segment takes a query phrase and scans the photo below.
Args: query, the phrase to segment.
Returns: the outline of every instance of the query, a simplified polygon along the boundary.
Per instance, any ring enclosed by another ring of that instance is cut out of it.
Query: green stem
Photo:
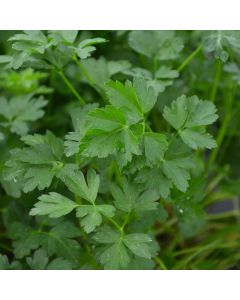
[[[213,214],[209,214],[206,216],[206,220],[212,221],[213,220],[218,220],[222,219],[235,217],[236,218],[240,216],[240,210],[233,210],[231,211],[230,211],[222,213]]]
[[[212,102],[215,102],[218,89],[219,85],[220,78],[222,69],[222,64],[220,60],[217,62],[216,71],[216,72],[213,86],[211,94],[210,99]]]
[[[235,136],[234,135],[230,135],[228,136],[227,136],[223,145],[222,146],[222,150],[220,154],[219,155],[218,162],[221,163],[225,155],[232,140]],[[239,110],[240,109],[236,108],[235,108],[233,113],[232,111],[232,118],[233,120],[235,116],[239,115]],[[232,126],[232,130],[234,130],[236,128],[237,124],[237,122],[235,126],[236,127]]]
[[[203,251],[211,249],[209,248],[214,248],[221,249],[234,247],[239,246],[239,243],[233,242],[221,244],[218,245],[218,242],[214,242],[212,243],[207,245],[191,247],[191,248],[180,250],[172,254],[175,256],[179,256],[184,254],[188,254],[194,252],[194,256],[198,254],[196,253],[201,253]]]
[[[235,215],[237,223],[238,223],[239,226],[240,224],[240,206],[239,199],[240,198],[236,197],[232,200],[234,210],[239,213]],[[240,229],[240,226],[239,227]]]
[[[212,179],[214,180],[210,181],[209,185],[207,187],[206,192],[206,196],[210,194],[217,186],[225,177],[226,175],[225,173],[221,173],[219,174],[214,178]]]
[[[60,76],[65,83],[71,91],[79,101],[81,105],[85,105],[85,101],[76,90],[72,84],[64,74],[63,71],[59,70],[61,71],[58,72]]]
[[[230,92],[232,92],[231,93],[230,97],[226,99],[225,106],[225,114],[222,125],[218,133],[217,140],[217,146],[211,153],[207,166],[207,171],[209,171],[211,167],[214,163],[218,154],[219,150],[220,149],[224,139],[227,132],[228,126],[230,121],[232,117],[232,110],[233,102],[235,94],[235,89],[237,89],[233,86]]]
[[[106,97],[102,90],[96,86],[94,82],[89,74],[80,61],[76,56],[73,56],[73,59],[76,64],[77,64],[81,71],[84,76],[88,82],[91,87],[95,89],[104,100],[106,100]]]
[[[160,257],[155,257],[154,259],[158,264],[160,266],[161,270],[168,270],[168,269]]]
[[[190,54],[183,62],[178,68],[177,71],[179,72],[183,70],[191,61],[200,51],[202,49],[202,45],[199,45],[195,50],[195,51]]]
[[[187,258],[181,261],[180,262],[177,267],[177,269],[186,269],[186,267],[195,257],[200,255],[203,252],[210,250],[215,249],[215,248],[220,241],[218,240],[219,241],[214,241],[214,242],[207,245],[195,247],[195,250],[193,254],[187,256]],[[179,255],[179,251],[182,254],[179,250],[178,254],[177,255]],[[187,248],[186,250],[188,250]],[[176,253],[174,254],[176,255]]]
[[[123,228],[113,219],[109,217],[106,218],[119,230],[122,235],[123,233]]]
[[[122,228],[123,231],[128,222],[130,217],[131,212],[128,212],[125,219],[123,224],[121,228]]]
[[[217,202],[223,201],[227,199],[231,199],[235,197],[235,195],[231,193],[227,192],[215,192],[205,200],[203,204],[204,207],[209,206],[209,205],[214,203]]]
[[[95,88],[94,85],[94,83],[90,76],[82,64],[77,57],[74,56],[73,59],[78,66],[85,77],[90,85]]]
[[[152,233],[155,235],[159,235],[163,233],[168,227],[172,227],[177,221],[177,218],[173,217],[175,218],[173,218],[168,221],[161,227],[157,229]]]

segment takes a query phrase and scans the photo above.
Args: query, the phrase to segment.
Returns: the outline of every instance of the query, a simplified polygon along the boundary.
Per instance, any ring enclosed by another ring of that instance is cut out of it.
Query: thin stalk
[[[235,215],[237,223],[240,225],[240,206],[239,198],[237,197],[235,197],[232,201],[234,210],[237,212],[239,212]],[[239,230],[240,228],[240,227],[239,225]]]
[[[113,219],[109,217],[106,218],[119,230],[122,235],[123,233],[123,228]]]
[[[214,81],[213,87],[211,92],[210,99],[213,102],[215,102],[218,89],[219,85],[220,77],[221,77],[222,65],[221,61],[219,60],[217,63],[216,71]]]
[[[168,221],[161,227],[157,229],[152,233],[155,235],[159,235],[163,233],[167,228],[172,226],[177,222],[177,218],[173,218]]]
[[[102,98],[104,100],[106,100],[106,96],[105,95],[100,88],[97,87],[89,74],[80,61],[75,55],[73,58],[73,59],[76,64],[77,64],[81,71],[84,76],[88,82],[90,86],[96,90]]]
[[[199,45],[195,50],[195,51],[190,54],[183,62],[178,68],[177,71],[179,72],[183,70],[191,61],[200,51],[202,49],[202,45]]]
[[[210,214],[206,215],[206,220],[210,221],[215,220],[219,220],[229,218],[236,217],[236,218],[240,217],[240,210],[234,209],[234,210],[222,213]]]
[[[230,248],[234,247],[239,246],[239,243],[233,242],[221,244],[218,245],[218,243],[214,242],[211,244],[210,244],[202,246],[197,246],[186,249],[180,250],[172,254],[175,256],[179,256],[184,254],[188,254],[193,252],[201,253],[203,251],[211,249],[216,247],[218,249]]]
[[[217,157],[219,150],[220,149],[224,139],[227,132],[228,126],[230,121],[232,117],[232,112],[233,102],[235,95],[236,89],[236,85],[234,85],[231,90],[231,94],[229,98],[225,100],[225,114],[223,122],[218,133],[217,140],[217,146],[211,153],[207,166],[207,171],[209,171],[209,170],[214,163]]]
[[[209,184],[207,187],[206,191],[206,195],[209,195],[217,186],[225,177],[226,175],[225,173],[221,173],[219,174],[214,178],[213,179]]]
[[[86,104],[85,101],[76,90],[72,84],[68,79],[63,72],[64,71],[59,70],[61,71],[58,72],[60,76],[65,83],[68,87],[70,90],[75,96],[79,101],[82,106]]]
[[[215,192],[205,200],[203,204],[205,206],[203,207],[209,206],[209,205],[214,203],[217,202],[223,201],[227,199],[231,199],[236,196],[235,195],[228,192]]]
[[[130,216],[130,214],[132,213],[128,212],[124,221],[123,225],[121,227],[123,231],[124,229],[127,224],[129,220]]]
[[[230,135],[226,137],[224,144],[222,144],[222,150],[220,154],[219,155],[218,161],[219,163],[222,162],[223,159],[233,138],[235,137],[234,135]],[[233,120],[235,116],[239,115],[240,110],[238,109],[240,108],[234,108],[234,111],[232,111],[232,118]],[[232,131],[233,130],[236,128],[236,124],[234,128],[231,124]]]
[[[220,241],[218,240],[219,241],[215,241],[212,243],[207,245],[196,247],[194,253],[190,252],[191,253],[192,253],[191,255],[187,256],[187,258],[181,261],[180,262],[177,267],[177,269],[185,269],[188,264],[197,256],[198,256],[203,252],[210,250],[215,249],[215,248]],[[179,253],[178,254],[179,256]]]
[[[90,85],[95,88],[94,85],[94,83],[90,76],[82,64],[77,57],[74,56],[73,59],[78,66],[85,77]]]
[[[168,270],[168,269],[160,257],[155,257],[154,259],[160,267],[162,271],[163,270]]]
[[[215,161],[221,145],[224,139],[225,135],[227,131],[228,125],[231,118],[231,116],[230,114],[226,114],[226,117],[225,117],[222,125],[219,131],[217,138],[217,146],[212,152],[210,156],[209,162],[209,166],[213,165],[213,164]]]

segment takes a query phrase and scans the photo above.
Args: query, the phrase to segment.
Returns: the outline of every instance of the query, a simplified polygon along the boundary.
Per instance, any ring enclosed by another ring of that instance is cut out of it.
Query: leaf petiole
[[[82,106],[86,104],[85,100],[82,97],[76,90],[75,88],[65,75],[63,72],[64,71],[59,70],[61,71],[58,71],[58,73],[68,87],[75,96],[79,101],[81,105]]]

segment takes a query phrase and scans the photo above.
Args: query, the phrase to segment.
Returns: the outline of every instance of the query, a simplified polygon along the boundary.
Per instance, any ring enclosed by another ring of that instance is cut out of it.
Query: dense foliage
[[[0,269],[219,269],[240,268],[240,223],[239,200],[240,190],[239,151],[240,147],[239,122],[240,105],[238,87],[240,83],[240,33],[236,31],[176,31],[36,31],[0,32],[0,246]]]

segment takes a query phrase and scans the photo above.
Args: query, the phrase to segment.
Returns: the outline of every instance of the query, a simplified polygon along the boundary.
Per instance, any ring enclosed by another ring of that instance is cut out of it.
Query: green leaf
[[[107,216],[105,217],[111,218],[114,216],[115,212],[115,208],[111,205],[107,205],[103,204],[104,205],[81,205],[81,206],[77,208],[77,217],[81,218],[81,222],[80,222],[84,229],[87,233],[94,231],[97,226],[101,225],[102,221],[102,216]]]
[[[121,149],[120,136],[119,132],[112,131],[112,132],[95,129],[93,129],[88,131],[80,143],[80,152],[83,156],[88,157],[95,157],[104,158],[110,155],[115,154]]]
[[[111,193],[115,200],[114,203],[117,208],[125,212],[138,211],[136,212],[143,211],[152,210],[156,209],[158,205],[157,201],[159,197],[157,192],[153,190],[146,190],[144,191],[140,190],[138,186],[130,183],[128,181],[126,178],[123,178],[122,183],[122,189],[115,184],[111,184]]]
[[[183,43],[181,38],[175,37],[174,31],[157,31],[159,30],[150,31],[144,30],[146,31],[137,30],[139,31],[134,31],[130,32],[129,37],[129,44],[132,49],[139,53],[151,58],[154,58],[158,60],[166,60],[173,59],[177,58],[179,54],[183,48]]]
[[[180,129],[184,127],[188,128],[202,126],[209,125],[216,121],[218,117],[216,113],[217,110],[215,106],[212,102],[208,101],[199,100],[197,96],[187,97],[184,95],[172,102],[171,107],[165,106],[163,115],[166,120],[176,129]]]
[[[60,258],[57,258],[53,260],[48,264],[47,269],[48,270],[71,270],[75,264],[70,261],[59,257]]]
[[[29,130],[29,123],[37,120],[41,118],[44,114],[43,108],[46,106],[47,102],[42,96],[38,98],[33,98],[31,93],[24,95],[12,97],[9,101],[6,98],[0,97],[0,103],[1,107],[0,116],[0,126],[6,127],[10,129],[10,131],[19,135],[25,135]],[[1,122],[1,118],[4,120]]]
[[[104,266],[104,269],[126,269],[130,261],[130,258],[127,250],[123,243],[122,244],[120,233],[112,229],[108,226],[104,226],[99,229],[97,233],[94,234],[93,239],[94,240],[98,243],[107,245],[106,247],[102,249],[98,255],[98,259],[100,263]]]
[[[183,127],[185,124],[188,118],[189,113],[188,104],[188,98],[184,95],[172,102],[171,107],[165,106],[164,109],[163,116],[167,122],[177,130]]]
[[[49,31],[50,33],[49,37],[53,38],[55,43],[57,42],[58,44],[60,41],[64,41],[67,42],[71,44],[76,40],[78,34],[78,30],[58,30],[56,31]]]
[[[49,195],[42,195],[38,198],[40,201],[36,203],[29,213],[33,216],[38,215],[47,215],[51,218],[58,218],[65,215],[69,213],[75,208],[78,206],[76,203],[61,195],[57,193],[53,192],[49,193]]]
[[[36,135],[23,137],[23,139],[29,147],[25,147],[21,149],[16,148],[10,151],[11,157],[6,163],[6,167],[4,171],[4,178],[9,181],[19,182],[21,185],[24,192],[28,192],[37,188],[41,190],[50,186],[52,181],[55,176],[58,176],[60,170],[65,168],[63,161],[63,142],[49,131],[47,131],[46,135]]]
[[[99,105],[97,104],[88,104],[83,107],[79,107],[75,108],[70,111],[71,116],[74,130],[73,132],[69,132],[65,137],[64,148],[65,146],[65,153],[68,157],[73,155],[79,152],[80,142],[83,137],[89,126],[88,121],[88,113],[93,110]]]
[[[207,148],[211,149],[217,145],[210,135],[206,133],[206,130],[204,126],[209,125],[216,121],[218,117],[216,113],[216,109],[215,105],[211,102],[207,101],[199,100],[197,96],[193,96],[188,98],[184,95],[172,102],[171,107],[165,106],[163,114],[164,117],[178,132],[183,141],[191,148],[195,149],[202,148]]]
[[[172,78],[173,79],[178,77],[179,75],[178,71],[174,70],[171,68],[167,66],[161,66],[156,72],[156,73],[155,77],[159,79],[168,79]]]
[[[24,224],[17,222],[15,222],[10,226],[9,233],[10,238],[13,240],[14,253],[15,257],[20,259],[26,256],[30,256],[31,251],[42,247],[47,253],[50,257],[54,254],[71,261],[77,262],[79,257],[80,246],[78,242],[72,238],[81,236],[80,235],[79,229],[72,223],[68,221],[63,222],[59,223],[50,229],[42,230],[38,230]]]
[[[12,68],[17,69],[21,67],[25,62],[30,62],[34,60],[36,55],[43,55],[46,51],[48,49],[52,46],[52,41],[49,41],[43,32],[39,30],[25,30],[24,33],[16,34],[9,39],[9,41],[13,41],[12,48],[16,51],[13,55],[9,66]]]
[[[129,124],[123,111],[118,108],[110,106],[106,106],[105,108],[97,109],[89,113],[89,129],[85,135],[82,139],[80,143],[80,152],[83,156],[90,157],[96,157],[103,158],[111,155],[120,153],[124,162],[131,161],[133,153],[137,155],[140,153],[140,143],[143,133],[143,124],[139,124],[133,125]]]
[[[123,244],[124,243],[116,243],[104,250],[99,257],[99,262],[103,265],[105,269],[109,270],[113,270],[126,269],[130,261],[130,258],[126,248]]]
[[[42,249],[40,249],[35,251],[33,257],[27,257],[26,260],[31,269],[36,270],[42,270],[46,269],[49,259],[48,259],[46,251]]]
[[[211,135],[203,131],[203,134],[202,132],[198,130],[188,129],[184,129],[184,130],[180,132],[180,136],[185,143],[191,148],[194,149],[199,149],[197,148],[203,149],[205,148],[210,149],[215,148],[217,145],[215,141]]]
[[[148,165],[151,166],[157,165],[159,166],[162,162],[164,158],[164,155],[168,147],[168,143],[166,138],[165,135],[151,132],[147,132],[144,137],[144,141],[145,153]]]
[[[163,172],[168,179],[172,181],[172,182],[176,187],[178,189],[181,191],[185,192],[189,186],[188,181],[190,178],[190,171],[194,166],[191,156],[191,155],[185,145],[179,140],[174,140],[167,152],[163,161]]]
[[[79,58],[81,59],[85,59],[91,55],[91,51],[92,52],[96,50],[96,47],[92,46],[94,45],[107,42],[107,40],[103,38],[93,38],[91,39],[86,39],[80,42],[77,47],[76,50],[76,52]]]
[[[105,157],[111,154],[115,153],[120,149],[121,145],[121,130],[125,128],[126,121],[125,117],[122,111],[116,108],[109,106],[104,107],[106,108],[96,109],[90,113],[90,129],[86,133],[84,137],[80,143],[80,149],[81,153],[85,156],[92,157],[96,156],[101,157]]]
[[[49,262],[49,258],[46,251],[45,250],[40,248],[41,249],[36,250],[33,255],[32,257],[27,257],[26,260],[28,264],[32,270],[69,270],[71,269],[73,265],[72,262],[66,260],[62,258],[57,258]]]
[[[62,169],[59,175],[60,178],[68,188],[71,191],[76,195],[77,195],[90,202],[90,203],[94,203],[96,199],[99,187],[100,182],[100,178],[93,169],[89,169],[87,175],[87,181],[86,181],[82,172],[74,169],[71,167],[63,169]]]
[[[125,70],[123,70],[123,74],[131,76],[134,78],[136,77],[137,78],[142,78],[146,80],[152,80],[152,73],[148,70],[141,68],[137,67],[133,67],[133,68]]]
[[[124,85],[118,81],[115,82],[111,81],[106,84],[106,92],[108,96],[110,102],[113,106],[117,108],[121,108],[125,113],[127,115],[129,123],[136,123],[143,118],[143,113],[134,88],[131,82],[126,80],[125,85]]]
[[[133,68],[125,70],[122,72],[126,75],[132,76],[136,82],[138,80],[140,88],[144,88],[141,83],[141,80],[146,82],[148,88],[149,88],[154,91],[154,94],[157,95],[165,90],[167,86],[169,86],[173,84],[173,80],[171,79],[178,77],[178,72],[174,70],[171,70],[169,67],[163,66],[159,68],[154,77],[151,72],[145,69],[141,68]],[[145,105],[149,105],[150,109],[152,108],[155,103],[154,96],[153,98],[149,97],[148,101],[145,101]]]
[[[125,112],[130,123],[135,123],[142,119],[143,119],[143,115],[150,111],[156,102],[157,96],[152,88],[147,86],[146,81],[140,78],[135,78],[133,84],[129,81],[125,81],[125,85],[117,81],[115,82],[111,81],[106,84],[106,92],[108,96],[110,102],[113,106],[121,108]]]
[[[133,154],[138,155],[142,154],[141,153],[141,149],[140,147],[144,129],[143,124],[139,123],[141,124],[137,124],[130,127],[125,128],[122,133],[122,142],[124,146],[124,148],[120,148],[121,153],[117,155],[117,160],[120,167],[125,166],[128,162],[132,160]]]
[[[129,265],[129,269],[132,270],[153,270],[155,268],[155,264],[153,260],[143,258],[139,257],[137,257],[132,260],[131,261]]]
[[[214,53],[215,58],[219,59],[223,62],[227,61],[232,50],[239,51],[240,47],[240,36],[238,31],[228,30],[220,30],[216,31],[211,31],[206,33],[203,40],[203,45],[206,52],[209,53]]]
[[[160,204],[155,210],[143,211],[134,216],[134,218],[129,225],[129,230],[132,232],[151,232],[152,228],[157,224],[161,224],[160,223],[164,224],[167,220],[168,216],[168,212],[164,209],[162,205]]]
[[[20,71],[14,71],[12,70],[7,72],[3,72],[3,73],[0,77],[1,78],[0,85],[3,89],[7,91],[12,93],[14,95],[19,95],[32,93],[37,94],[48,94],[52,92],[53,90],[52,88],[41,85],[41,80],[48,78],[48,74],[46,73],[34,71],[30,68],[28,68]]]
[[[188,180],[190,179],[190,175],[189,171],[184,168],[181,160],[165,160],[163,163],[163,171],[166,176],[171,180],[178,189],[182,191],[186,191],[188,187]]]
[[[110,77],[116,74],[124,71],[125,70],[129,69],[131,67],[131,63],[129,61],[125,60],[119,60],[115,61],[108,61],[107,67],[108,69],[109,77]]]
[[[137,256],[149,259],[152,257],[151,248],[151,246],[149,246],[149,242],[150,243],[153,241],[151,237],[146,234],[134,233],[136,234],[129,234],[125,236],[123,241],[124,243],[131,252]]]
[[[31,146],[33,146],[43,144],[45,143],[45,136],[40,134],[34,134],[32,135],[26,135],[22,137],[21,136],[21,141],[23,141],[26,145]]]
[[[156,255],[156,248],[154,243],[151,237],[146,234],[139,233],[135,233],[122,236],[119,233],[107,226],[103,226],[92,238],[98,243],[108,245],[100,252],[99,259],[100,263],[104,265],[105,269],[127,269],[130,262],[130,254],[145,258],[150,258],[154,255]]]
[[[192,177],[189,183],[189,187],[187,191],[183,193],[176,190],[173,192],[172,199],[173,204],[177,215],[181,222],[189,221],[193,219],[193,220],[197,218],[202,219],[204,219],[204,212],[203,207],[201,201],[203,201],[206,195],[206,183],[204,178],[200,177]]]
[[[8,69],[12,67],[12,64],[13,60],[12,56],[8,55],[0,55],[0,67],[2,64],[4,69]]]
[[[170,194],[170,190],[172,186],[172,184],[170,180],[164,175],[161,169],[157,168],[145,168],[141,170],[140,170],[137,175],[135,179],[136,182],[139,183],[143,184],[146,189],[152,189],[156,191],[158,195],[160,195],[163,199],[167,199],[168,198]]]
[[[153,107],[155,104],[157,100],[157,96],[153,89],[154,88],[149,87],[144,79],[138,78],[134,78],[133,85],[134,89],[135,89],[138,101],[142,111],[145,114],[149,112]]]
[[[25,51],[30,53],[35,52],[37,52],[43,54],[45,50],[49,47],[49,44],[46,37],[41,30],[25,30],[24,33],[18,34],[16,34],[10,38],[9,37],[9,41],[14,41],[13,46],[12,44],[13,49],[20,51]]]
[[[89,115],[93,121],[93,126],[98,129],[106,131],[111,131],[121,129],[126,123],[125,115],[124,114],[120,109],[110,106],[106,106],[103,108],[98,108],[90,112]]]
[[[104,89],[105,86],[104,86],[106,82],[110,80],[110,78],[114,75],[130,68],[131,64],[127,61],[123,60],[115,61],[108,61],[103,57],[98,58],[100,59],[96,59],[92,58],[86,59],[81,62],[88,75],[91,79],[93,83],[102,89]],[[85,77],[85,81],[87,82],[87,80]]]
[[[0,270],[7,270],[10,266],[10,264],[7,256],[5,255],[0,254]]]
[[[114,230],[110,227],[106,225],[104,225],[99,229],[97,233],[94,234],[93,238],[96,242],[104,244],[110,244],[118,242],[120,238],[120,233]]]

